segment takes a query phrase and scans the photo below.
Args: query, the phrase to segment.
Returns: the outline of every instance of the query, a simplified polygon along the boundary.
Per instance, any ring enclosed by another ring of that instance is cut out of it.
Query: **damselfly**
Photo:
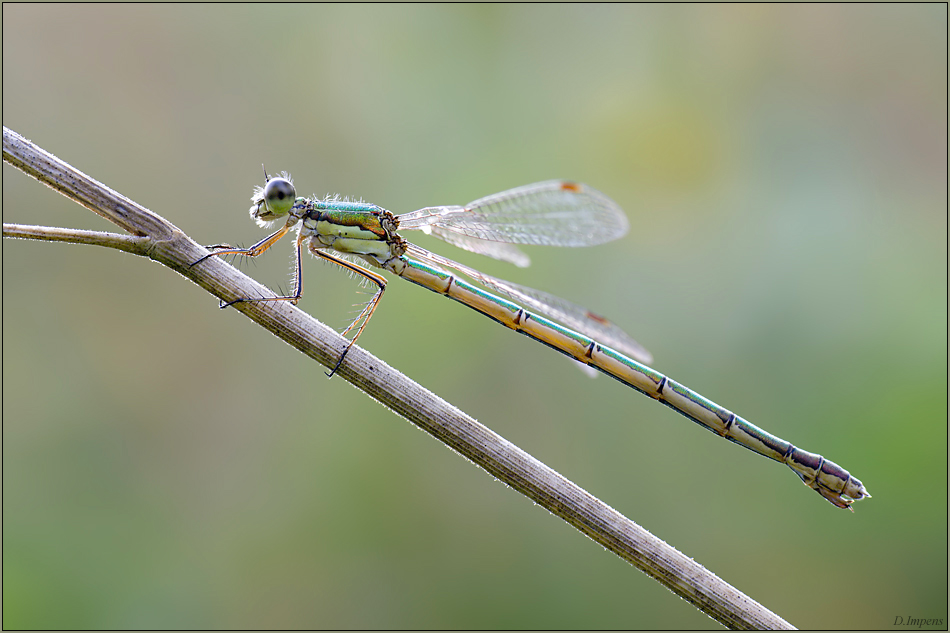
[[[597,245],[623,236],[629,225],[618,205],[603,194],[584,185],[565,181],[549,181],[520,187],[480,199],[466,205],[429,207],[398,216],[376,205],[331,197],[324,199],[298,197],[288,174],[269,178],[265,172],[265,187],[255,187],[249,215],[263,227],[287,217],[280,229],[248,248],[234,248],[225,244],[213,246],[216,250],[195,262],[226,254],[259,256],[296,226],[294,292],[285,296],[236,299],[220,307],[240,302],[279,301],[297,302],[302,292],[301,261],[303,245],[314,255],[359,275],[377,288],[373,296],[343,334],[354,332],[350,343],[329,375],[336,371],[370,319],[386,288],[386,279],[356,262],[365,262],[455,300],[586,365],[591,366],[665,404],[714,433],[771,459],[785,463],[809,486],[838,508],[851,508],[852,502],[870,496],[862,483],[843,468],[817,454],[806,452],[767,432],[645,365],[653,361],[649,353],[613,323],[579,306],[549,294],[498,279],[409,243],[397,231],[419,230],[461,248],[521,266],[529,265],[528,258],[515,244],[575,247]],[[554,320],[550,320],[461,280],[451,269]]]

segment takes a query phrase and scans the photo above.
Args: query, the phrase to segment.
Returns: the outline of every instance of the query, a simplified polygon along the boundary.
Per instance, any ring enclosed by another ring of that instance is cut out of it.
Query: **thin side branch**
[[[354,345],[336,374],[496,477],[652,577],[726,627],[740,629],[788,629],[794,627],[580,487],[366,351]],[[71,167],[4,126],[3,160],[132,233],[134,237],[98,232],[4,224],[3,236],[100,245],[142,255],[164,264],[226,302],[242,297],[263,296],[267,289],[216,257],[193,267],[189,266],[208,252],[171,223]],[[243,302],[232,307],[294,347],[327,367],[333,367],[348,343],[345,338],[287,302]]]
[[[3,237],[49,241],[102,246],[116,249],[135,254],[144,255],[149,241],[144,238],[105,232],[30,225],[22,225],[3,223]]]

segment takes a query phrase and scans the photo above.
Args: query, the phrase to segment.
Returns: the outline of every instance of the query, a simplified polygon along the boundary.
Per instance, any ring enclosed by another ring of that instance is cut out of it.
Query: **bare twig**
[[[138,255],[145,255],[149,241],[148,238],[96,231],[41,226],[9,224],[3,223],[3,236],[13,238],[72,243],[88,245],[95,245],[113,248]]]
[[[356,345],[348,353],[338,375],[518,491],[652,577],[728,628],[793,628],[790,624],[536,459]],[[3,160],[130,232],[132,237],[109,233],[3,224],[3,236],[99,245],[144,255],[169,267],[225,301],[264,294],[268,290],[218,258],[212,258],[193,268],[189,266],[207,252],[174,225],[52,156],[4,126]],[[348,342],[333,330],[286,302],[243,302],[233,307],[295,348],[328,367],[333,367]]]

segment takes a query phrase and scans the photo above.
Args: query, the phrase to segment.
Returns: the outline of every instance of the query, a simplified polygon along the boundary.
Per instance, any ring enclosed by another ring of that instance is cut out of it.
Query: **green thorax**
[[[310,200],[306,214],[302,217],[304,237],[312,237],[321,247],[347,253],[372,256],[378,260],[385,260],[394,255],[401,255],[398,246],[403,242],[396,233],[398,221],[392,213],[376,205],[368,203],[336,200],[316,201]]]

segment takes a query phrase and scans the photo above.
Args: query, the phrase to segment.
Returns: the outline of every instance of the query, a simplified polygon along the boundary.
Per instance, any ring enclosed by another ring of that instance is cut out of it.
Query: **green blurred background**
[[[251,189],[262,181],[260,165],[293,173],[301,194],[345,193],[402,213],[434,204],[454,204],[549,177],[582,180],[620,202],[633,228],[623,240],[586,250],[529,249],[535,265],[522,271],[419,237],[420,244],[504,278],[556,293],[609,316],[655,353],[656,368],[806,450],[820,452],[861,477],[873,495],[852,513],[834,509],[783,468],[721,440],[610,378],[587,379],[563,357],[452,302],[397,280],[359,343],[539,458],[799,627],[877,629],[893,626],[897,617],[947,618],[947,6],[85,6],[3,5],[3,124],[168,219],[201,243],[255,241],[264,234],[246,217]],[[5,628],[696,628],[717,626],[693,607],[337,378],[165,268],[106,248],[3,240],[3,624]],[[108,223],[4,164],[3,221],[110,230]],[[338,328],[365,296],[347,275],[307,260],[302,308]],[[287,287],[290,242],[241,267],[265,284]]]

